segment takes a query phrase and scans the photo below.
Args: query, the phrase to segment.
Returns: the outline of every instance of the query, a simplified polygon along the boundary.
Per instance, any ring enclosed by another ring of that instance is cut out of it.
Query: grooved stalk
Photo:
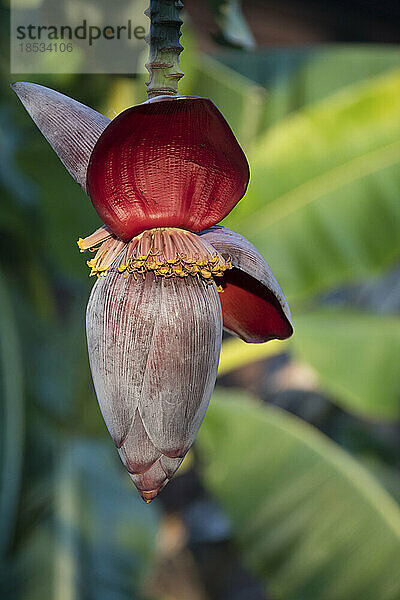
[[[162,94],[178,95],[178,82],[184,74],[179,67],[179,56],[183,48],[179,42],[181,34],[180,29],[182,22],[179,16],[184,4],[179,0],[150,0],[150,7],[144,12],[151,19],[150,34],[145,38],[150,47],[149,54],[149,59],[146,67],[149,72],[149,78],[147,82],[147,93],[149,98]]]

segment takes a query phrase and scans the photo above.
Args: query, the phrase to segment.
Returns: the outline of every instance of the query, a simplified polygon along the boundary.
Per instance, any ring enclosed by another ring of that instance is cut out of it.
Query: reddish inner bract
[[[225,327],[236,334],[247,342],[258,343],[274,339],[285,339],[291,336],[293,332],[292,327],[273,293],[268,290],[260,283],[245,273],[237,269],[225,273],[223,286],[225,290],[220,296]]]
[[[103,221],[120,239],[128,240],[144,230],[159,227],[177,227],[197,232],[214,225],[229,213],[245,192],[249,177],[249,168],[244,154],[225,119],[209,99],[188,97],[162,100],[133,107],[125,111],[110,123],[98,140],[91,157],[88,169],[87,186],[93,205]]]

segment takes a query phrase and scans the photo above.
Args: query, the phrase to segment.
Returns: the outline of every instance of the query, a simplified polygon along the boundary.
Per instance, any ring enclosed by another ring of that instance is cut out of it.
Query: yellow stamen
[[[231,259],[225,259],[217,252],[213,246],[194,233],[176,228],[158,228],[144,231],[129,242],[124,242],[111,233],[108,228],[103,227],[84,239],[79,238],[78,245],[81,251],[90,250],[96,253],[87,263],[91,270],[90,275],[105,276],[111,270],[121,273],[125,278],[132,274],[136,280],[138,275],[145,277],[147,272],[152,272],[156,280],[158,276],[169,278],[174,277],[185,278],[191,276],[200,278],[212,284],[214,277],[222,277],[227,269],[232,269]],[[124,254],[120,264],[113,269],[113,265],[122,252]],[[217,290],[223,292],[222,286],[218,285]]]
[[[79,238],[77,242],[79,248],[81,252],[88,250],[93,248],[102,242],[112,237],[112,234],[108,227],[104,225],[89,236],[85,238]]]

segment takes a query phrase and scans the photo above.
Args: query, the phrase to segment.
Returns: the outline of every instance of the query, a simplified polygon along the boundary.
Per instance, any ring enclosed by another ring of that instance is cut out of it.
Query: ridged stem
[[[179,0],[150,0],[150,7],[144,12],[151,19],[150,32],[146,39],[150,47],[149,54],[149,60],[146,67],[149,72],[149,78],[147,82],[147,93],[149,98],[162,94],[178,95],[178,83],[183,74],[179,67],[179,56],[183,48],[179,42],[181,24],[180,13],[184,4]]]

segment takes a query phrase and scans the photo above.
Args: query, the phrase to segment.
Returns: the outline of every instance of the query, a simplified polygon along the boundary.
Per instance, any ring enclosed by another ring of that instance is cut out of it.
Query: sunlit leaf
[[[400,322],[397,318],[381,316],[371,314],[340,311],[315,311],[309,314],[299,315],[296,321],[296,334],[293,338],[294,351],[302,359],[312,365],[319,375],[323,388],[329,391],[334,399],[349,411],[371,418],[400,419],[400,373],[398,368],[400,359]]]
[[[354,45],[335,45],[322,48],[318,46],[299,48],[287,48],[276,52],[264,51],[258,58],[257,54],[251,61],[240,61],[240,72],[246,72],[250,78],[253,73],[257,82],[265,85],[269,93],[263,110],[262,125],[263,130],[289,113],[300,109],[307,105],[321,100],[341,89],[353,85],[357,82],[375,77],[399,66],[400,53],[398,48],[390,45]],[[293,70],[291,75],[286,73],[289,69]],[[229,62],[223,57],[225,63]]]
[[[218,376],[225,375],[235,370],[246,366],[256,361],[265,359],[283,352],[288,349],[290,342],[286,341],[276,340],[261,344],[249,344],[240,339],[235,337],[231,337],[223,342],[222,347],[218,371]]]
[[[264,135],[250,160],[252,176],[249,192],[227,220],[228,227],[238,229],[251,240],[266,257],[289,297],[302,297],[349,280],[359,279],[393,262],[400,249],[398,192],[400,184],[400,70],[387,75],[351,86],[321,102],[310,106],[279,123]]]
[[[346,410],[366,418],[395,420],[400,418],[400,377],[398,369],[400,354],[400,321],[394,317],[340,310],[317,310],[309,313],[295,314],[295,333],[293,338],[284,342],[276,341],[263,344],[248,344],[236,338],[230,338],[223,343],[218,375],[224,375],[236,369],[283,352],[291,351],[303,361],[312,367],[319,376],[318,384],[321,391],[327,393],[334,403],[338,404]]]

